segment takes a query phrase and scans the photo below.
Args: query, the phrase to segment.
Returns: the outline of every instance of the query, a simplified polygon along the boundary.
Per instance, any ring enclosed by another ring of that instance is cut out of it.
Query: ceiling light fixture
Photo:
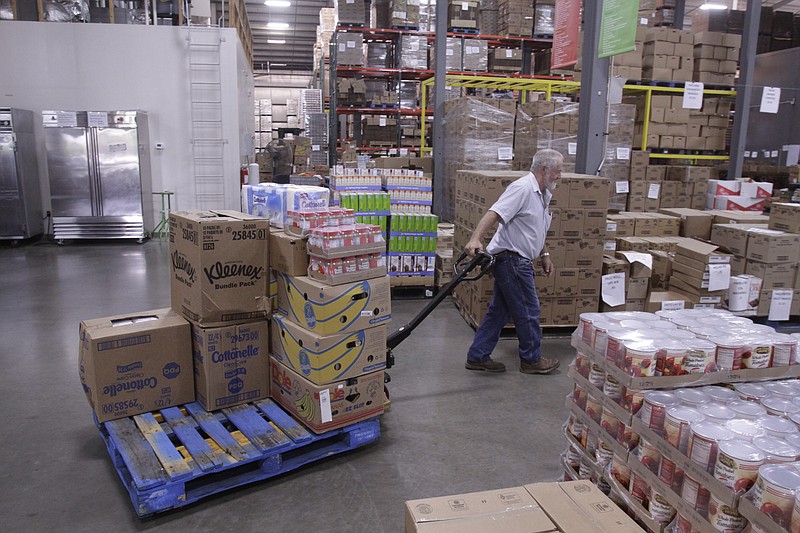
[[[283,39],[267,39],[267,43],[270,44],[284,44],[287,42]]]
[[[267,29],[280,30],[284,30],[289,29],[289,24],[284,22],[271,22],[267,23]]]
[[[705,3],[700,6],[699,9],[704,10],[724,10],[729,8],[725,5],[720,3],[716,3],[712,2],[713,3]]]
[[[270,66],[275,67],[285,67],[288,65],[285,63],[271,63]]]
[[[267,0],[263,3],[270,7],[289,7],[291,4],[291,2],[287,0]]]

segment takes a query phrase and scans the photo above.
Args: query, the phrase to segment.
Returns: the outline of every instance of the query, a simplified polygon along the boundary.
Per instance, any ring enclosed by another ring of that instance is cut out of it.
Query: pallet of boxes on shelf
[[[270,375],[273,398],[316,434],[379,416],[384,410],[383,373],[386,363],[386,325],[391,317],[389,282],[386,273],[385,242],[377,225],[355,223],[353,210],[343,208],[326,208],[291,213],[284,230],[282,255],[306,253],[306,272],[299,270],[302,258],[295,258],[289,263],[274,263],[277,281],[277,309],[272,318],[272,356],[270,360]]]
[[[794,402],[800,389],[796,359],[800,336],[779,334],[718,308],[648,312],[587,313],[580,317],[580,323],[571,340],[577,356],[569,372],[575,386],[567,401],[570,412],[565,430],[568,445],[563,457],[567,476],[596,481],[647,530],[689,532],[744,531],[749,521],[761,531],[784,531],[800,516],[794,510],[800,478],[794,462],[800,459],[800,404]]]

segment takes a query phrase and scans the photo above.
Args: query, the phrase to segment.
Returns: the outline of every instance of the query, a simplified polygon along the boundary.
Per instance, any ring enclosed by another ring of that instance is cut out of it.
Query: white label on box
[[[339,43],[339,52],[345,52],[347,47],[348,46],[344,43]]]
[[[415,52],[419,51],[419,42],[416,40],[412,40],[409,45],[409,47],[410,51]]]
[[[329,389],[324,389],[319,392],[320,403],[321,417],[321,423],[327,423],[332,421],[332,413],[330,397],[330,393]]]
[[[776,114],[778,111],[780,101],[781,89],[778,87],[764,87],[761,100],[759,111],[763,113],[771,113]]]
[[[617,223],[613,222],[607,222],[607,232],[616,232],[617,230]]]
[[[610,251],[612,252],[616,250],[616,241],[614,240],[604,241],[604,250],[606,251]]]
[[[793,166],[797,165],[800,160],[800,145],[797,144],[787,145],[787,155],[786,166]]]
[[[347,44],[347,48],[355,49],[356,45],[355,41],[348,41]]]
[[[639,20],[640,25],[647,25],[648,23],[648,19],[643,17]]]
[[[386,126],[387,122],[387,118],[385,116],[381,116],[380,118],[379,116],[379,125],[382,127]]]
[[[660,183],[651,183],[649,186],[647,196],[648,199],[657,199],[659,198],[660,188]]]
[[[480,53],[480,47],[474,47],[468,46],[466,49],[468,54],[476,54]]]
[[[781,321],[788,320],[790,316],[790,311],[793,295],[793,290],[789,289],[773,289],[769,312],[768,320],[775,321]]]
[[[575,155],[577,152],[577,142],[568,142],[568,154],[571,155]]]
[[[406,18],[406,12],[402,11],[394,11],[393,14],[393,18],[395,18],[405,20]]]
[[[361,311],[360,316],[363,317],[369,317],[373,316],[373,312],[371,311]]]
[[[757,151],[753,151],[751,155],[752,158],[756,158],[758,157],[758,153]]]
[[[751,152],[749,151],[744,151],[744,157],[746,158],[750,158],[751,156]]]
[[[498,160],[503,161],[508,161],[513,159],[513,149],[510,147],[502,147],[498,149]]]
[[[408,155],[408,149],[406,148],[400,148],[399,150],[399,154],[402,158],[403,157]]]
[[[513,56],[513,51],[509,49],[505,50],[506,58],[512,58]]]
[[[702,109],[704,84],[701,82],[686,82],[685,87],[682,105],[683,109]]]
[[[320,151],[320,145],[312,145],[312,151]]]
[[[625,272],[620,273],[610,274],[602,276],[602,288],[601,293],[602,297],[602,301],[612,307],[616,307],[625,303]]]
[[[469,4],[466,2],[462,2],[461,5],[461,10],[463,11],[467,11],[469,8]]]
[[[346,3],[349,4],[354,4],[355,2],[355,0],[346,0]]]
[[[629,263],[639,262],[648,268],[652,270],[652,263],[653,259],[651,255],[648,253],[625,251],[620,253],[625,256]]]
[[[87,112],[87,123],[89,127],[108,127],[108,112],[93,112],[89,111],[91,112]]]
[[[615,182],[615,192],[618,194],[627,194],[629,191],[629,182],[627,181],[619,181]]]
[[[676,301],[663,301],[661,304],[661,310],[666,311],[683,310],[685,307],[685,302],[682,300],[678,300]]]
[[[779,156],[779,152],[778,150],[774,150],[770,152],[770,157],[775,158]]]
[[[388,154],[389,156],[398,154],[396,149],[389,149]]]
[[[730,264],[711,264],[708,266],[709,272],[709,281],[708,290],[710,291],[723,290],[728,289],[730,282]]]
[[[630,148],[626,147],[617,147],[616,150],[616,156],[618,160],[629,160],[630,158]]]
[[[446,51],[446,55],[449,56],[453,56],[454,54],[454,50],[452,49],[447,49]]]
[[[77,116],[76,112],[62,111],[58,111],[56,116],[57,120],[57,125],[60,127],[77,127]]]

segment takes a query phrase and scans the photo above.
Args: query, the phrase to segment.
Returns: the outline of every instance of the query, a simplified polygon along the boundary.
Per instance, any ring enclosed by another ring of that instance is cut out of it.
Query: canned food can
[[[667,408],[664,427],[666,440],[674,447],[686,455],[688,446],[690,431],[690,424],[704,420],[704,415],[695,409],[682,405]]]
[[[717,531],[724,532],[739,532],[745,527],[747,520],[741,515],[737,509],[724,503],[718,498],[713,493],[710,497],[708,507],[708,520]]]
[[[790,524],[791,516],[796,500],[795,492],[800,488],[800,473],[792,465],[778,465],[764,464],[759,469],[758,476],[753,493],[753,503],[756,508],[769,516],[777,524],[785,528]]]
[[[694,462],[702,467],[709,473],[713,473],[717,457],[718,447],[721,442],[733,439],[734,435],[732,431],[717,423],[706,421],[691,423],[687,456]]]
[[[737,439],[720,442],[714,469],[714,476],[727,487],[740,494],[747,492],[755,482],[760,466],[764,464],[766,455],[751,443]]]
[[[679,400],[671,393],[662,391],[649,391],[644,394],[644,401],[641,410],[641,417],[642,423],[660,435],[664,434],[664,425],[666,414],[668,408],[679,404]]]

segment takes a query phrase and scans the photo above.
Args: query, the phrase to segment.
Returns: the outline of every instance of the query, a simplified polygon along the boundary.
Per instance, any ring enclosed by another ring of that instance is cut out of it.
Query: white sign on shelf
[[[682,107],[686,109],[702,109],[703,99],[704,84],[701,82],[686,82],[685,85]]]
[[[461,9],[462,11],[466,11],[469,10],[469,3],[467,2],[462,2],[461,5]]]
[[[379,126],[384,127],[387,125],[387,119],[385,116],[381,116],[380,118],[379,116]]]
[[[615,192],[618,194],[625,194],[629,193],[629,182],[627,181],[619,181],[615,182]]]
[[[320,145],[312,145],[312,151],[320,151]]]
[[[675,300],[673,301],[663,301],[661,304],[661,310],[666,311],[683,310],[685,307],[685,302],[682,300]]]
[[[749,151],[744,151],[744,158],[750,158],[751,156],[751,152]]]
[[[661,183],[651,183],[648,188],[647,199],[658,199],[660,191]]]
[[[729,288],[730,280],[730,264],[712,264],[708,266],[709,272],[709,283],[708,290],[711,291],[724,290]]]
[[[408,155],[408,149],[406,148],[400,148],[399,150],[399,154],[402,158],[403,157]]]
[[[793,294],[793,290],[789,289],[773,289],[772,296],[770,304],[768,320],[773,321],[781,321],[788,320],[790,316],[790,311]]]
[[[779,156],[779,152],[778,150],[774,150],[770,152],[770,157],[775,158],[776,158]]]
[[[616,307],[625,303],[625,272],[610,274],[602,276],[602,289],[601,293],[602,301],[612,307]]]
[[[800,145],[797,144],[787,145],[787,156],[786,166],[793,166],[797,165],[800,160]]]
[[[76,112],[64,111],[58,111],[56,117],[57,115],[57,125],[60,127],[77,127],[77,116]]]
[[[498,149],[498,160],[503,161],[509,161],[513,159],[513,149],[510,147],[502,147]]]
[[[778,113],[781,91],[780,87],[764,87],[761,100],[759,111],[763,113],[772,113],[774,114]]]
[[[577,142],[568,142],[568,154],[571,155],[575,155],[577,152]]]

